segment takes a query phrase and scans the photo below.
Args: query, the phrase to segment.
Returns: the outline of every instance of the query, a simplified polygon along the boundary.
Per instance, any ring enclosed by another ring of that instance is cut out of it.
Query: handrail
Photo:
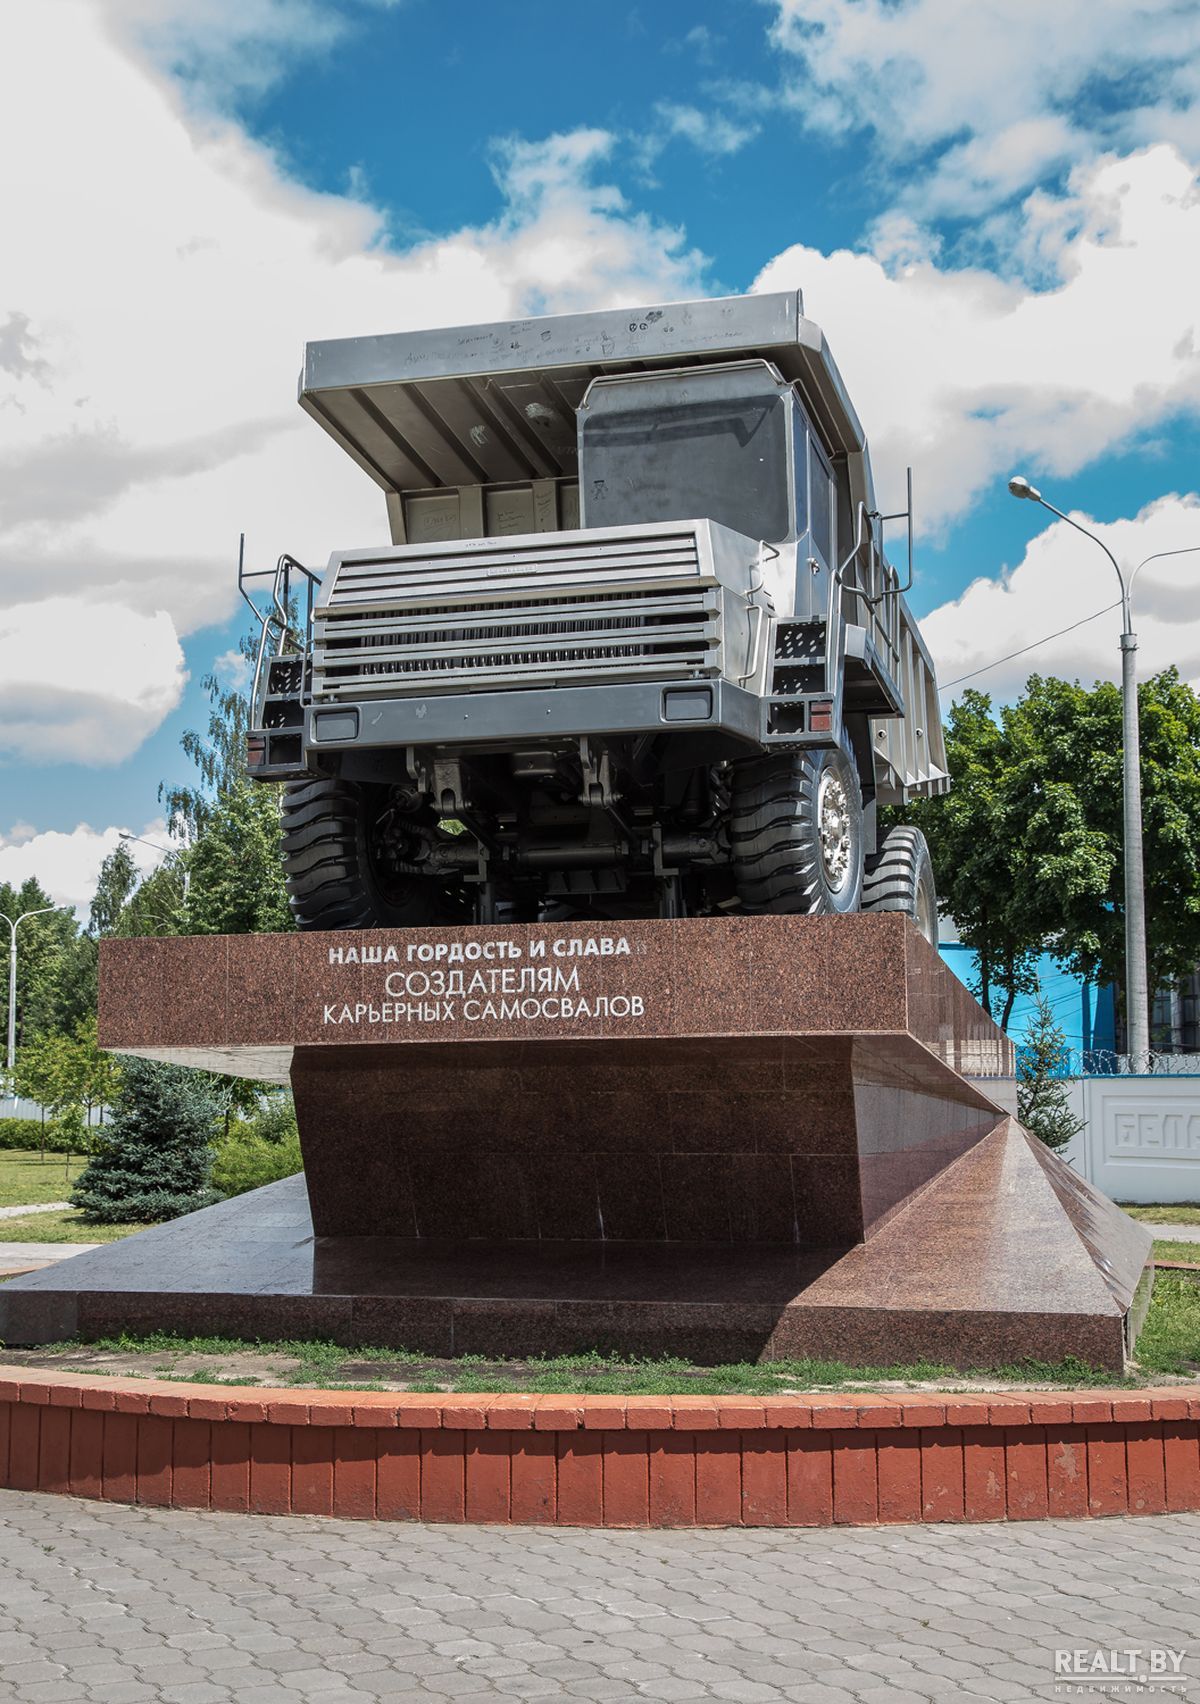
[[[903,594],[912,589],[914,581],[914,534],[912,469],[910,465],[906,471],[907,507],[905,511],[879,516],[881,524],[881,555],[882,553],[882,525],[890,520],[904,519],[907,523],[908,577],[903,586],[897,585],[892,591],[881,595]]]
[[[890,607],[890,616],[885,620],[877,611],[885,597],[893,596],[902,590],[898,585],[887,586],[888,578],[899,581],[895,571],[888,562],[876,537],[874,521],[887,518],[867,509],[864,501],[857,504],[855,542],[834,573],[835,585],[840,588],[846,584],[845,574],[851,563],[867,548],[867,586],[851,585],[849,589],[865,604],[886,647],[896,661],[900,661],[899,634],[899,604],[894,602]],[[883,589],[877,592],[872,589],[882,583]]]
[[[283,655],[290,641],[298,654],[307,656],[311,648],[314,594],[321,577],[286,552],[280,555],[273,569],[246,571],[244,563],[244,533],[239,540],[238,577],[239,593],[259,623],[260,627],[250,699],[252,725],[258,725],[258,712],[262,697],[263,673],[273,632],[277,635],[272,657]],[[304,576],[305,596],[303,627],[294,629],[292,619],[292,571]],[[268,578],[272,581],[269,607],[260,610],[247,588],[247,581]]]

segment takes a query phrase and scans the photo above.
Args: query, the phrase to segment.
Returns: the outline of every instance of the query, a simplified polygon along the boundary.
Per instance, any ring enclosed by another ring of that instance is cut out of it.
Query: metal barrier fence
[[[1068,1077],[1081,1076],[1185,1076],[1200,1077],[1200,1053],[1181,1053],[1152,1051],[1138,1056],[1104,1049],[1070,1050],[1065,1069],[1056,1074]]]
[[[1187,1053],[1155,1051],[1136,1056],[1107,1049],[1075,1049],[1064,1046],[1058,1053],[1048,1074],[1063,1080],[1099,1077],[1200,1077],[1200,1052]],[[1016,1049],[1018,1069],[1027,1050],[1018,1042]]]

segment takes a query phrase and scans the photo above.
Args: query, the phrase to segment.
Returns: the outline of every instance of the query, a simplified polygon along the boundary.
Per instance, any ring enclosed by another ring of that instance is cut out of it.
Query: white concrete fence
[[[1177,1074],[1090,1076],[1076,1078],[1070,1085],[1072,1111],[1087,1124],[1061,1154],[1078,1173],[1117,1202],[1140,1203],[1200,1202],[1200,1076],[1186,1072]]]

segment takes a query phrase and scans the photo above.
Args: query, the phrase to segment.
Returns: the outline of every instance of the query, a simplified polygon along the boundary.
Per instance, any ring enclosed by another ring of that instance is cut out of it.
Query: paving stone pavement
[[[824,1704],[943,1704],[948,1701],[1055,1699],[1054,1648],[1187,1647],[1185,1696],[1200,1704],[1200,1516],[876,1529],[625,1532],[372,1524],[312,1518],[279,1519],[130,1508],[33,1493],[0,1492],[0,1700],[31,1704],[76,1700],[118,1704],[335,1704],[344,1700],[582,1700]]]
[[[0,1239],[0,1274],[11,1273],[41,1268],[70,1258],[102,1245],[88,1244],[18,1242],[5,1242]]]
[[[1144,1222],[1155,1239],[1200,1243],[1200,1224],[1164,1224]]]

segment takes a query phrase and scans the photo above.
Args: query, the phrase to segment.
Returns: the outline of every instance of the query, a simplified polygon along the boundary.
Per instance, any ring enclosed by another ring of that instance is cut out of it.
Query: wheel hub
[[[817,819],[823,869],[829,888],[836,892],[844,886],[849,873],[852,849],[852,837],[849,806],[845,787],[837,775],[827,771],[821,778],[818,790]]]

